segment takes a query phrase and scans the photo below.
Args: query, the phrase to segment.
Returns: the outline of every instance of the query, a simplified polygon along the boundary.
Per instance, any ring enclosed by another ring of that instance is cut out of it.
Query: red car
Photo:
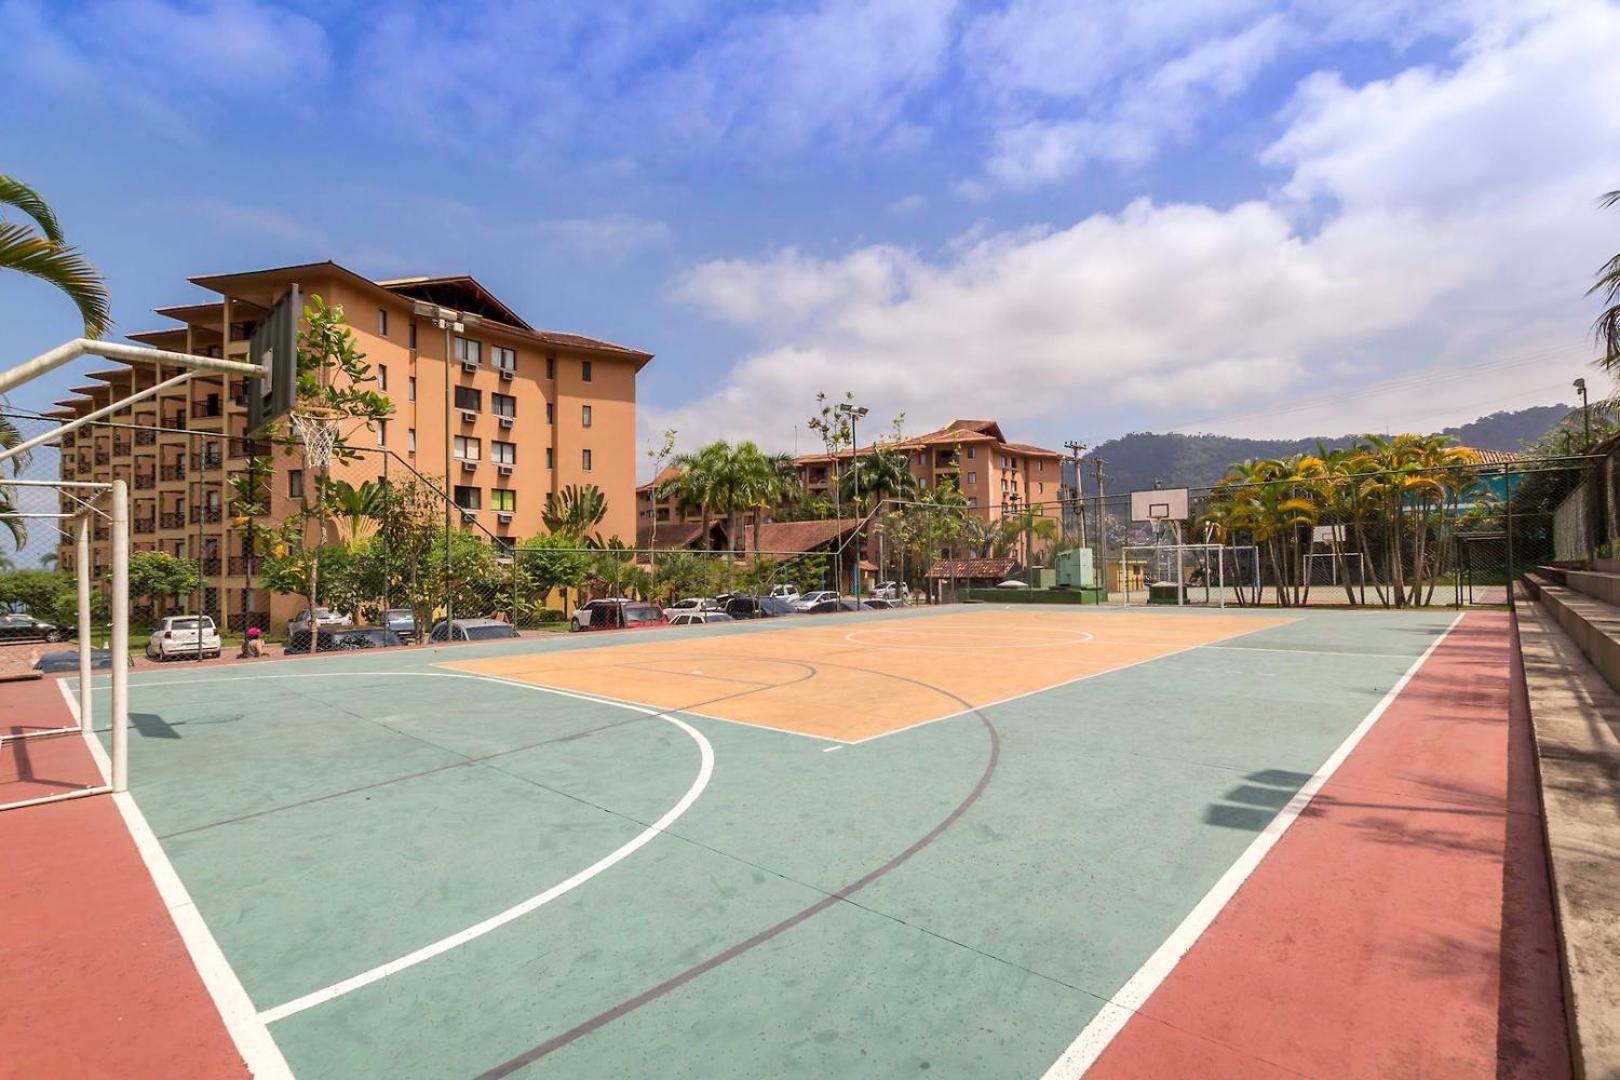
[[[643,602],[614,599],[591,600],[575,611],[570,621],[570,630],[574,632],[593,630],[620,629],[634,629],[668,625],[668,620],[663,610],[655,605]]]

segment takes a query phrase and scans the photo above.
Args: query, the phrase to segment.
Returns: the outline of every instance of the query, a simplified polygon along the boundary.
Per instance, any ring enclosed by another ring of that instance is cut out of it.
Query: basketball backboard
[[[1136,522],[1148,522],[1181,521],[1187,519],[1190,513],[1190,493],[1188,488],[1166,488],[1131,492],[1131,521]]]
[[[296,283],[276,302],[264,320],[251,334],[248,361],[260,369],[260,375],[251,381],[248,391],[248,434],[255,435],[267,425],[291,412],[297,393],[297,347],[298,325],[302,312],[301,292]]]

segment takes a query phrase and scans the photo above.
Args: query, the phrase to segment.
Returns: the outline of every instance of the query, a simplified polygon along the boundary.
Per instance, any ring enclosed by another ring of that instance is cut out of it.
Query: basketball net
[[[337,425],[343,414],[339,411],[317,407],[307,407],[290,415],[290,423],[303,446],[307,467],[323,472],[328,469],[339,433]]]

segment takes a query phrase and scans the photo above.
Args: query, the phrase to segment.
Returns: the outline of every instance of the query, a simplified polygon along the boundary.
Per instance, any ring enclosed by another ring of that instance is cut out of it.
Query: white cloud
[[[673,233],[664,221],[638,217],[621,212],[594,217],[546,219],[537,223],[536,229],[544,237],[562,244],[580,254],[601,260],[617,262],[648,248],[666,245],[672,241]]]
[[[1512,400],[1476,401],[1566,381],[1587,354],[1579,343],[1592,313],[1582,296],[1592,271],[1614,245],[1592,204],[1620,159],[1620,122],[1593,104],[1620,99],[1620,10],[1596,3],[1565,6],[1556,17],[1474,37],[1447,70],[1425,67],[1354,88],[1333,75],[1307,81],[1267,159],[1292,170],[1278,197],[1224,209],[1143,201],[1054,230],[976,234],[934,256],[877,244],[820,260],[797,251],[703,264],[681,279],[678,296],[760,335],[761,349],[734,369],[720,393],[650,422],[769,439],[775,446],[817,391],[852,389],[883,415],[903,410],[920,423],[969,412],[1041,427],[1117,428],[1122,410],[1168,424],[1246,410],[1248,430],[1331,421],[1330,428],[1381,427],[1393,410],[1389,398],[1358,401],[1354,387],[1427,370],[1459,373],[1397,402],[1448,423],[1447,409],[1506,407]],[[1540,353],[1555,370],[1550,376],[1531,364],[1478,378],[1467,365]],[[1287,416],[1288,403],[1326,397],[1316,412]]]

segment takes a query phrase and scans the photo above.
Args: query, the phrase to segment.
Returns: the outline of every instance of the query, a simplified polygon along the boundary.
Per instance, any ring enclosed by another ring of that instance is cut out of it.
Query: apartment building
[[[447,485],[466,528],[478,526],[509,542],[541,532],[541,513],[548,495],[570,485],[595,484],[608,498],[602,534],[632,537],[635,529],[635,379],[652,354],[584,336],[536,329],[469,275],[373,281],[332,262],[190,278],[219,300],[157,309],[176,326],[128,336],[165,350],[244,359],[254,327],[292,286],[341,307],[394,415],[375,430],[344,433],[348,444],[383,449],[343,465],[343,477],[357,483],[391,466]],[[279,626],[299,608],[299,600],[245,588],[254,556],[227,518],[230,476],[272,448],[248,442],[245,381],[200,375],[62,439],[61,474],[64,479],[126,479],[131,485],[131,544],[133,550],[162,550],[200,561],[207,581],[203,607],[231,626],[240,626],[244,609],[257,624]],[[94,370],[53,415],[78,417],[178,373],[145,365]],[[276,451],[269,519],[276,522],[291,514],[303,494],[302,460]],[[448,334],[415,311],[420,302],[476,315],[462,334]],[[104,567],[110,552],[104,525],[93,533],[93,558]],[[73,565],[71,545],[58,552],[64,568]]]
[[[1007,440],[997,421],[956,419],[939,429],[922,435],[860,448],[862,456],[878,451],[903,455],[920,490],[948,483],[956,485],[979,520],[991,522],[1035,504],[1053,518],[1061,517],[1057,504],[1062,495],[1061,454],[1056,451]],[[697,520],[694,511],[682,516],[675,498],[659,492],[679,471],[668,467],[652,481],[637,488],[637,521],[643,533],[649,524]],[[794,463],[802,488],[832,500],[836,461],[836,475],[846,475],[856,452],[847,449],[836,454],[809,454],[796,457]]]

